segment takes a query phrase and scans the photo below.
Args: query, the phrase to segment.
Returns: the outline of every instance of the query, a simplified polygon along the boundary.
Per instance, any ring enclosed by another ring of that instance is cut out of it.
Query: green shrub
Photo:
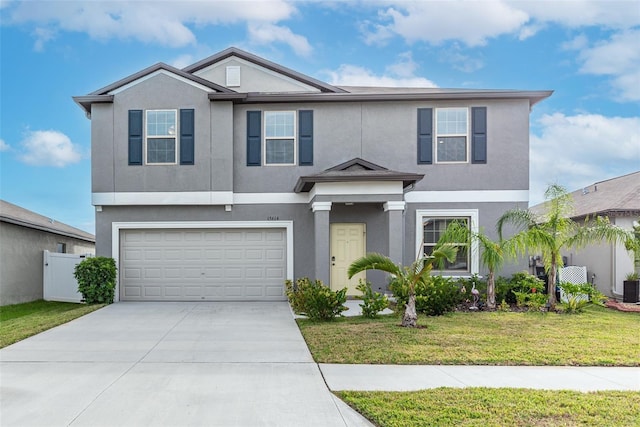
[[[297,314],[304,315],[313,320],[331,320],[348,308],[344,304],[346,300],[347,287],[337,291],[332,291],[319,280],[311,281],[307,278],[298,278],[295,283],[289,280],[285,281],[286,293],[289,301],[293,310]]]
[[[456,284],[453,279],[440,276],[430,276],[423,282],[418,282],[415,289],[416,297],[416,311],[424,313],[428,315],[441,315],[447,312],[453,311],[464,299],[464,295]],[[408,287],[398,280],[392,280],[389,286],[398,302],[397,309],[403,311],[408,301]]]
[[[567,282],[561,282],[559,286],[565,294],[567,301],[562,301],[559,305],[560,310],[569,313],[581,313],[590,302],[598,305],[602,305],[606,298],[603,294],[596,289],[593,285],[586,283],[575,284]]]
[[[113,302],[114,298],[116,274],[117,269],[113,258],[103,257],[86,258],[75,267],[74,271],[74,275],[78,283],[78,290],[82,295],[84,302],[88,304],[106,303],[109,304]]]
[[[499,301],[503,300],[507,303],[522,306],[526,305],[525,297],[521,295],[519,303],[517,296],[517,293],[531,294],[532,293],[542,293],[545,289],[545,285],[543,281],[532,275],[525,272],[517,272],[509,279],[502,277],[498,277],[496,280],[496,300]]]
[[[370,282],[360,280],[356,289],[362,292],[362,297],[363,303],[359,304],[362,309],[362,314],[364,317],[373,318],[377,317],[379,312],[385,309],[389,306],[389,301],[385,295],[372,290]]]

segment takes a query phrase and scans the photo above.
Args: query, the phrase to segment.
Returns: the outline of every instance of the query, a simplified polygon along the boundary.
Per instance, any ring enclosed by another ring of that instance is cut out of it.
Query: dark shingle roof
[[[84,231],[28,210],[0,199],[0,221],[14,224],[51,233],[95,243],[95,236]]]
[[[571,217],[578,218],[587,216],[602,215],[614,215],[618,214],[631,215],[640,215],[640,171],[599,182],[572,192],[574,211]],[[540,214],[544,212],[544,202],[529,208],[533,213]]]

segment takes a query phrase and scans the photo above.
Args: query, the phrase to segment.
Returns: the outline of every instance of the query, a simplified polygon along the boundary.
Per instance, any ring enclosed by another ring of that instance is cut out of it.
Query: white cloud
[[[495,37],[505,33],[512,33],[517,31],[530,19],[526,13],[502,1],[484,1],[480,2],[458,1],[449,1],[445,2],[394,2],[394,5],[379,13],[380,20],[390,22],[386,24],[371,24],[372,29],[365,29],[364,38],[371,43],[389,38],[390,33],[398,34],[409,42],[424,41],[436,44],[449,40],[459,40],[470,46],[484,45],[488,38]]]
[[[283,26],[279,26],[269,23],[249,23],[248,27],[249,35],[251,42],[262,45],[268,45],[274,42],[281,42],[289,45],[296,54],[303,57],[308,57],[311,53],[313,49],[305,37],[295,34],[288,28]]]
[[[22,152],[19,156],[20,160],[25,163],[37,166],[48,166],[63,167],[80,161],[82,157],[77,146],[72,143],[68,136],[58,131],[50,130],[45,131],[28,131],[21,143]]]
[[[410,87],[419,87],[423,88],[438,87],[435,83],[425,78],[416,76],[415,73],[419,66],[413,59],[410,51],[399,54],[397,62],[387,66],[384,75],[377,75],[370,70],[356,65],[344,64],[334,71],[325,71],[324,73],[328,75],[330,83],[335,85],[356,86]]]
[[[2,139],[0,137],[0,152],[8,151],[11,147]]]
[[[41,1],[15,2],[6,7],[5,24],[33,23],[37,25],[35,48],[40,50],[59,31],[82,32],[94,39],[107,40],[112,38],[131,39],[173,47],[179,47],[196,43],[196,37],[188,25],[202,26],[226,24],[239,22],[272,23],[289,18],[295,11],[294,6],[285,0],[218,1],[214,0],[181,2],[177,1],[135,1]]]
[[[184,54],[177,57],[170,62],[170,66],[171,65],[176,68],[181,69],[195,62],[194,61],[193,55],[188,54]]]
[[[640,48],[640,30],[630,30],[615,34],[608,40],[598,43],[592,47],[583,47],[579,55],[579,59],[582,63],[580,72],[588,74],[612,76],[612,85],[617,91],[616,96],[620,96],[623,101],[636,101],[640,100]]]
[[[536,0],[496,0],[474,1],[453,0],[449,1],[427,1],[421,2],[387,1],[379,2],[378,20],[362,22],[360,29],[366,43],[371,44],[383,44],[396,34],[410,43],[420,41],[436,44],[451,40],[459,41],[468,46],[478,46],[486,44],[487,40],[506,34],[512,34],[522,40],[531,37],[551,23],[570,28],[597,26],[618,30],[624,30],[640,25],[640,14],[637,2],[633,0],[577,0],[552,2]]]
[[[557,183],[572,191],[602,180],[640,170],[640,117],[608,117],[596,114],[581,114],[569,116],[559,113],[544,115],[537,123],[541,128],[540,135],[531,135],[531,151],[530,194],[531,204],[542,202],[544,190],[548,184]]]

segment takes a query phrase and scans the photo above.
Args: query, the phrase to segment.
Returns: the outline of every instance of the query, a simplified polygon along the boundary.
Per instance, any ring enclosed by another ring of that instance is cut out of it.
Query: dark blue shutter
[[[143,161],[142,149],[143,145],[143,110],[129,110],[128,125],[128,149],[129,165],[142,165]]]
[[[487,111],[486,107],[472,107],[471,111],[472,119],[472,125],[471,130],[472,136],[472,140],[471,144],[472,148],[472,163],[477,164],[487,163]]]
[[[180,131],[180,165],[194,165],[194,109],[180,109],[180,119],[179,123]]]
[[[299,137],[299,166],[308,166],[313,165],[313,110],[300,110],[298,113]]]
[[[261,166],[261,111],[247,111],[247,166]]]
[[[432,164],[433,152],[433,134],[432,130],[433,126],[433,112],[432,108],[420,108],[418,111],[418,125],[417,138],[418,164]]]

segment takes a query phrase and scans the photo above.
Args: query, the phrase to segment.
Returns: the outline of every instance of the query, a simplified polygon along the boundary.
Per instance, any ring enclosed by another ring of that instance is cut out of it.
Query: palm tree
[[[473,250],[472,242],[477,242],[481,250],[480,262],[488,269],[487,282],[487,308],[492,309],[496,309],[495,272],[502,267],[505,261],[505,256],[509,254],[511,249],[512,241],[500,239],[497,243],[484,233],[471,230],[464,222],[454,221],[447,228],[441,239],[442,241],[452,243],[461,243],[471,250]]]
[[[527,250],[541,253],[548,278],[547,289],[549,306],[554,309],[556,302],[555,289],[557,269],[563,266],[561,253],[564,249],[573,248],[581,248],[591,243],[596,243],[604,241],[612,243],[622,242],[628,245],[633,245],[633,234],[617,226],[610,224],[607,218],[597,217],[591,220],[587,218],[584,223],[578,223],[570,218],[573,208],[572,196],[562,186],[555,184],[549,186],[545,192],[545,201],[546,214],[539,216],[528,210],[515,209],[505,212],[498,221],[497,228],[501,239],[504,226],[510,224],[520,230],[509,239],[513,242],[509,250],[514,257],[517,253],[524,254]]]
[[[435,264],[442,269],[445,259],[452,263],[455,259],[457,249],[455,246],[446,244],[442,245],[438,244],[434,249],[431,255],[425,255],[420,257],[409,267],[405,267],[396,264],[388,257],[384,255],[376,253],[370,253],[354,261],[350,266],[348,270],[348,276],[351,278],[360,272],[367,270],[379,270],[389,273],[402,282],[407,288],[409,297],[402,320],[402,326],[407,327],[417,327],[416,299],[415,290],[417,283],[424,283],[429,280],[431,270]]]

